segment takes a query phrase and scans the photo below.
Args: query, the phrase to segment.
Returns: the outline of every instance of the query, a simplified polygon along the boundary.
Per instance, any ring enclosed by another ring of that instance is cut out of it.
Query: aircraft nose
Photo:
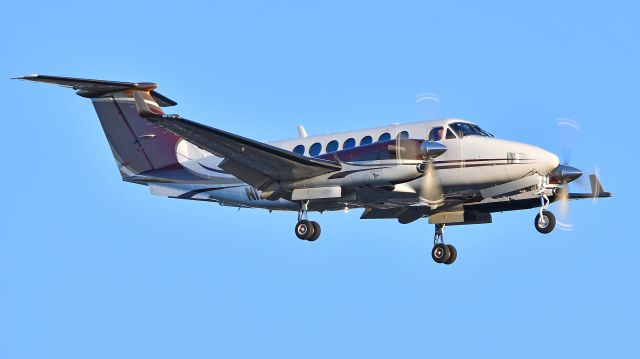
[[[536,148],[535,154],[536,162],[536,169],[539,173],[544,175],[548,174],[554,170],[559,166],[560,162],[558,156],[551,152],[545,150],[541,148]]]
[[[519,171],[526,170],[529,175],[532,172],[536,172],[541,175],[547,175],[556,169],[559,165],[560,161],[557,155],[544,149],[530,144],[512,142],[514,143],[510,143],[508,155],[512,164],[526,164],[526,166],[516,166],[512,168],[514,172],[513,175],[517,174],[522,175]]]

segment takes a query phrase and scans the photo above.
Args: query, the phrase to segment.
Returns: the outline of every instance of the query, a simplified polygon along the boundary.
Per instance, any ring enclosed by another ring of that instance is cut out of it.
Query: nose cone
[[[540,148],[536,148],[538,149],[534,155],[536,159],[536,169],[539,173],[543,175],[547,175],[558,167],[560,163],[558,156],[550,152]]]

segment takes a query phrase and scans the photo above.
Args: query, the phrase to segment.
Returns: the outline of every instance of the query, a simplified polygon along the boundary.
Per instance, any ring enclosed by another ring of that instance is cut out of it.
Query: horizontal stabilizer
[[[73,88],[79,96],[90,98],[94,98],[103,96],[117,92],[136,90],[143,91],[148,91],[158,105],[164,107],[173,106],[178,103],[162,95],[154,90],[158,85],[154,83],[138,83],[87,79],[67,77],[53,76],[34,74],[15,78],[15,79],[54,84],[65,87]]]
[[[569,193],[568,196],[569,199],[577,199],[598,198],[604,198],[613,196],[610,192],[606,192],[603,188],[598,179],[597,176],[593,174],[589,176],[591,187],[592,193]]]

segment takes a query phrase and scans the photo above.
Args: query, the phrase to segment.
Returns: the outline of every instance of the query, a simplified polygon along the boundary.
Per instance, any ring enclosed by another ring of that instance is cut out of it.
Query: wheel
[[[306,220],[301,220],[296,224],[295,229],[295,233],[298,238],[302,240],[307,240],[313,236],[314,234],[314,227],[310,221]]]
[[[457,257],[457,252],[456,248],[452,245],[446,244],[448,245],[446,245],[449,251],[450,255],[448,259],[444,263],[448,265],[454,263]]]
[[[444,263],[449,259],[450,255],[449,249],[446,244],[440,243],[436,245],[435,245],[432,250],[432,256],[433,260],[437,263]]]
[[[311,222],[313,229],[313,235],[309,238],[308,239],[309,241],[313,241],[317,240],[320,236],[321,232],[321,228],[318,222],[312,221]]]
[[[554,229],[556,222],[555,216],[552,212],[544,210],[542,213],[542,217],[539,212],[535,217],[534,224],[536,229],[539,233],[546,234],[550,233]]]

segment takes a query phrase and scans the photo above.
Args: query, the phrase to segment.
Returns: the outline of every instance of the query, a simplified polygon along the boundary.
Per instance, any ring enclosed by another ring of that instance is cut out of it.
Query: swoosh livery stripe
[[[198,189],[187,192],[184,193],[174,198],[183,199],[189,199],[198,194],[207,192],[212,191],[222,190],[225,189],[241,187],[246,186],[244,185],[240,185],[236,186],[216,187],[211,187]]]
[[[375,168],[370,168],[355,170],[346,171],[337,173],[330,176],[329,179],[332,179],[343,178],[349,175],[354,173],[361,172],[369,170],[381,169],[388,168],[390,167],[373,167]]]
[[[229,174],[228,172],[221,170],[212,168],[204,165],[198,162],[199,165],[207,170],[218,173],[225,174]]]

